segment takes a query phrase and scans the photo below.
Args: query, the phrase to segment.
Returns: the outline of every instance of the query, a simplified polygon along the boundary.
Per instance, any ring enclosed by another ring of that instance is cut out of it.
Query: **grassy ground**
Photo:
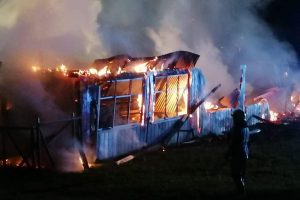
[[[0,169],[0,199],[52,199],[56,200],[99,199],[211,199],[236,198],[234,187],[230,176],[228,163],[224,158],[224,153],[227,147],[225,142],[222,138],[206,137],[192,144],[182,146],[175,148],[170,148],[166,151],[153,152],[142,155],[127,163],[119,166],[111,163],[96,169],[92,169],[83,173],[60,173],[43,170],[15,169]],[[251,155],[248,163],[247,182],[247,195],[244,199],[300,199],[300,132],[272,127],[265,127],[263,133],[252,137],[250,147]]]

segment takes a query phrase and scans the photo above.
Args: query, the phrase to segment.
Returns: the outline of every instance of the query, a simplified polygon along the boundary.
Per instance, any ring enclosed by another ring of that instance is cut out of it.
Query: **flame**
[[[60,69],[60,71],[64,72],[67,71],[67,67],[63,64],[61,64]]]
[[[181,111],[178,112],[178,115],[182,115],[187,114],[187,107],[186,107],[188,100],[188,91],[186,90],[185,89],[182,95],[182,96],[184,100],[184,105],[183,103],[184,106]]]
[[[0,166],[4,166],[5,165],[15,167],[24,167],[24,165],[21,166],[20,164],[22,161],[22,157],[18,156],[14,157],[8,158],[4,160],[0,160]]]
[[[109,67],[105,66],[104,68],[98,71],[98,76],[102,76],[106,74],[107,72],[107,68]]]
[[[141,73],[149,71],[148,70],[147,66],[148,62],[144,62],[146,63],[139,64],[134,67],[134,71],[137,73]]]
[[[271,110],[270,111],[270,121],[277,121],[278,119],[278,113]]]
[[[122,73],[122,69],[123,68],[119,67],[117,73],[117,74],[121,74]]]
[[[91,68],[87,70],[79,70],[79,72],[77,74],[81,76],[96,76],[100,77],[106,75],[106,74],[110,74],[110,71],[106,68],[108,68],[106,65],[105,67],[99,70],[95,69],[96,68]]]
[[[38,66],[32,66],[32,71],[35,72],[40,71],[42,69]]]
[[[89,73],[92,75],[97,75],[98,74],[98,70],[94,69],[96,68],[91,68],[90,70],[89,68]]]
[[[205,103],[204,101],[204,106],[205,110],[218,109],[218,106],[213,104],[213,103],[206,101]]]

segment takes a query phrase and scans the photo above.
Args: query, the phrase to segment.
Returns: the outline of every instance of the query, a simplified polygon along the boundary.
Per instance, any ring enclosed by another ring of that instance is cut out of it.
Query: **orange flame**
[[[136,73],[141,73],[149,71],[148,70],[147,66],[148,62],[144,62],[146,63],[139,64],[134,67],[134,69]]]
[[[42,69],[40,67],[36,66],[32,66],[32,71],[35,72],[40,71]]]
[[[204,106],[205,110],[207,110],[218,109],[219,107],[218,106],[213,104],[213,103],[206,101],[205,103],[204,101]]]

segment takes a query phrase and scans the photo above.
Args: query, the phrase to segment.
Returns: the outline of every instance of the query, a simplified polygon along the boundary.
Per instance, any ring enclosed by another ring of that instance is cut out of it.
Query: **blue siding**
[[[156,122],[149,125],[147,131],[147,126],[135,125],[130,125],[118,126],[111,129],[99,129],[97,133],[97,146],[96,155],[98,160],[112,159],[121,155],[124,155],[134,151],[136,151],[148,146],[160,143],[168,131],[179,118],[173,118],[175,119],[170,119]],[[179,144],[186,141],[190,140],[193,136],[192,132],[179,132],[172,137],[169,143],[169,145]],[[191,128],[187,121],[182,128],[182,130],[190,130]]]
[[[232,117],[231,115],[233,111],[233,109],[229,108],[227,109],[220,110],[213,112],[207,112],[205,111],[201,113],[201,117],[200,122],[202,130],[201,135],[206,135],[209,133],[218,134],[216,135],[224,134],[222,133],[231,129],[232,125]],[[247,124],[249,125],[253,125],[259,121],[252,117],[250,117],[254,114],[261,117],[270,115],[269,114],[269,106],[267,102],[261,102],[259,103],[253,104],[246,107],[246,112]]]

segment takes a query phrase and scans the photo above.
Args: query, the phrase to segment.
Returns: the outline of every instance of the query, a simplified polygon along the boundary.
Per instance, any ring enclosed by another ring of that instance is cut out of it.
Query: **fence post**
[[[32,160],[32,167],[34,168],[36,167],[35,156],[35,146],[36,144],[34,132],[34,127],[32,127],[30,131],[31,142],[31,146],[32,150],[31,148]]]
[[[81,124],[80,124],[77,127],[77,139],[79,142],[79,152],[83,165],[84,169],[89,169],[89,166],[88,161],[85,154],[83,144],[82,126],[81,127]],[[77,120],[77,124],[78,122],[79,121],[79,123],[81,123],[82,117],[81,119]],[[76,123],[74,119],[74,124]]]

